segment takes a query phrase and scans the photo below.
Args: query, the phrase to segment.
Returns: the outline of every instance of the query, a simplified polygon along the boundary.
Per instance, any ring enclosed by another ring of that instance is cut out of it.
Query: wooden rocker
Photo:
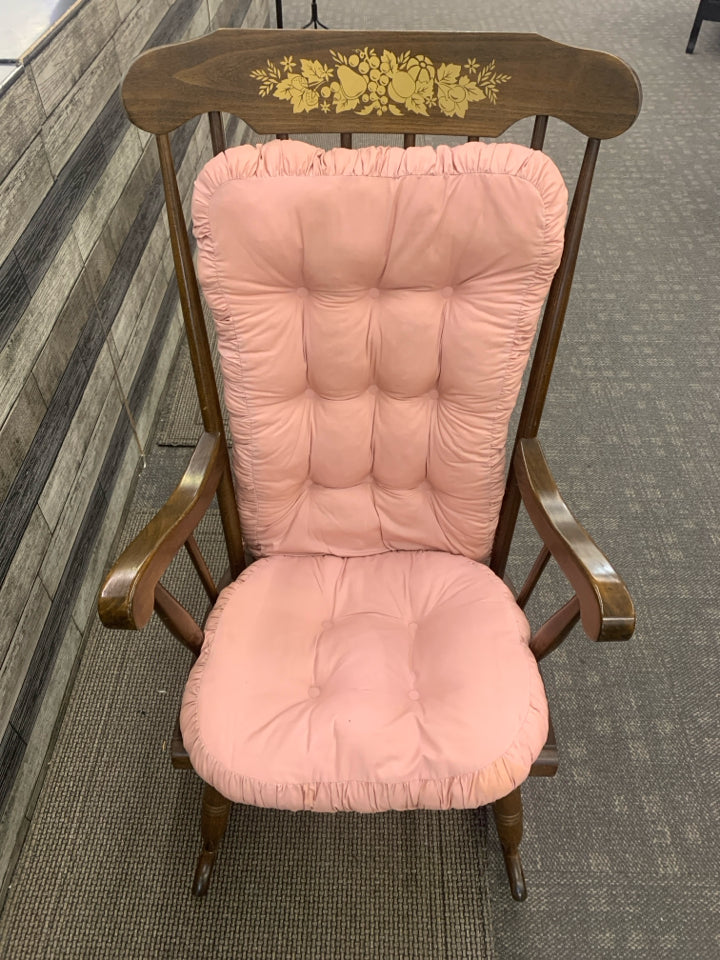
[[[492,804],[514,899],[527,896],[519,850],[523,824],[520,787],[528,776],[554,776],[558,756],[538,664],[579,622],[591,640],[627,640],[634,630],[634,607],[622,581],[561,498],[536,438],[570,291],[600,141],[624,133],[638,114],[642,93],[632,69],[608,54],[565,46],[534,35],[221,30],[201,39],[148,51],[132,65],[122,89],[132,122],[157,136],[177,278],[205,429],[177,491],[114,565],[102,589],[98,611],[107,627],[139,630],[154,611],[194,656],[173,747],[174,765],[194,768],[206,783],[202,808],[202,849],[192,890],[205,894],[232,802],[296,810],[359,811],[466,808]],[[229,457],[189,238],[176,179],[169,134],[203,112],[209,116],[214,155],[196,181],[192,209],[200,280],[215,321],[233,444]],[[566,185],[542,148],[549,116],[573,126],[588,139],[568,217]],[[203,629],[160,582],[175,553],[185,546],[213,605]],[[521,501],[543,542],[539,555],[517,597],[502,580]],[[218,591],[192,535],[216,494],[230,563],[229,585]],[[551,556],[569,581],[568,602],[533,633],[522,611]],[[278,138],[226,150],[223,114],[239,116],[258,133]],[[528,115],[536,117],[530,146],[484,143]],[[504,467],[507,430],[527,362],[532,364],[508,472]],[[350,149],[356,132],[402,133],[404,146]],[[327,151],[287,136],[322,132],[338,133],[342,149]],[[464,135],[456,147],[414,146],[417,134]],[[545,308],[533,357],[530,352],[544,301]]]

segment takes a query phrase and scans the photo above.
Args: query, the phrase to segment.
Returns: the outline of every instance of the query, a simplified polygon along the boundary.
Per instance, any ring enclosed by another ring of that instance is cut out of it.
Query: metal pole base
[[[311,5],[311,19],[301,28],[306,29],[312,26],[315,30],[319,28],[326,29],[330,29],[319,20],[316,0],[312,0]]]

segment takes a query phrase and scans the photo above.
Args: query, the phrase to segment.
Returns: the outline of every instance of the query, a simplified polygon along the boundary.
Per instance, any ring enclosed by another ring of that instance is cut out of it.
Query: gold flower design
[[[297,74],[291,74],[277,85],[273,95],[279,99],[292,101],[294,113],[309,112],[319,106],[319,94],[309,86],[307,78]]]
[[[403,111],[428,116],[430,108],[437,107],[447,116],[465,117],[470,103],[484,100],[496,104],[499,85],[510,80],[510,76],[498,73],[494,61],[482,68],[475,58],[470,58],[462,69],[458,64],[441,64],[437,69],[428,56],[407,51],[399,54],[384,49],[380,55],[373,48],[356,49],[349,55],[330,50],[334,67],[317,60],[301,59],[299,74],[293,57],[287,56],[280,61],[280,68],[268,60],[267,67],[252,71],[250,76],[260,82],[260,96],[271,95],[291,102],[295,113],[308,112],[319,108],[326,114],[333,108],[338,113],[353,111],[359,115],[403,115]]]
[[[280,69],[268,59],[267,67],[252,71],[250,76],[260,82],[260,96],[271,94],[281,100],[289,100],[292,104],[294,113],[310,112],[320,106],[320,96],[317,88],[331,79],[332,75],[331,68],[317,60],[300,59],[301,73],[294,72],[296,65],[292,57],[288,56],[279,62],[286,74],[284,78]]]
[[[459,66],[451,64],[442,64],[438,70],[437,78],[438,86],[438,103],[442,111],[448,116],[465,117],[470,102],[479,101],[485,99],[486,95],[468,75],[461,75]]]

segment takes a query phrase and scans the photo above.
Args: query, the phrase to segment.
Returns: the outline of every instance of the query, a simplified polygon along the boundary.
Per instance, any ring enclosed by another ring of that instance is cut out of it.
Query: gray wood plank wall
[[[53,735],[91,616],[104,568],[182,331],[154,140],[129,124],[120,103],[119,82],[128,65],[144,48],[197,36],[221,26],[263,26],[268,22],[269,0],[85,0],[50,36],[29,51],[20,70],[0,94],[0,887],[11,869],[27,828]],[[194,123],[173,135],[182,184],[191,184],[202,163],[211,155],[206,123]]]

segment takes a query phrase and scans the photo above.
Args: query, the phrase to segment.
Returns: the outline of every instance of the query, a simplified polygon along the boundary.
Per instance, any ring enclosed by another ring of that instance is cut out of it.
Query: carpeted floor
[[[720,68],[720,24],[705,23],[693,57],[684,54],[696,0],[601,0],[589,6],[567,0],[406,2],[319,0],[320,13],[331,26],[535,31],[562,41],[611,50],[632,63],[645,86],[644,112],[630,133],[602,147],[583,248],[541,437],[565,498],[625,576],[638,608],[638,631],[628,645],[594,646],[577,632],[543,666],[561,752],[558,778],[532,781],[525,788],[526,830],[522,848],[530,898],[521,906],[510,900],[494,829],[471,817],[317,818],[243,810],[234,814],[210,900],[197,905],[186,894],[196,850],[198,785],[192,774],[172,773],[164,751],[186,665],[182,649],[155,627],[142,638],[94,629],[0,925],[0,957],[88,957],[409,958],[494,958],[504,960],[711,958],[720,955],[718,802],[720,758],[718,683],[719,408],[717,383],[720,249],[717,81]],[[129,531],[161,503],[182,471],[188,450],[157,447],[138,485]],[[571,133],[551,124],[547,150],[566,172],[581,148]],[[535,540],[524,522],[512,571],[516,581],[535,550]],[[287,0],[286,26],[305,22],[308,2]],[[560,578],[548,573],[546,606],[565,596]],[[218,549],[212,517],[204,535]]]

